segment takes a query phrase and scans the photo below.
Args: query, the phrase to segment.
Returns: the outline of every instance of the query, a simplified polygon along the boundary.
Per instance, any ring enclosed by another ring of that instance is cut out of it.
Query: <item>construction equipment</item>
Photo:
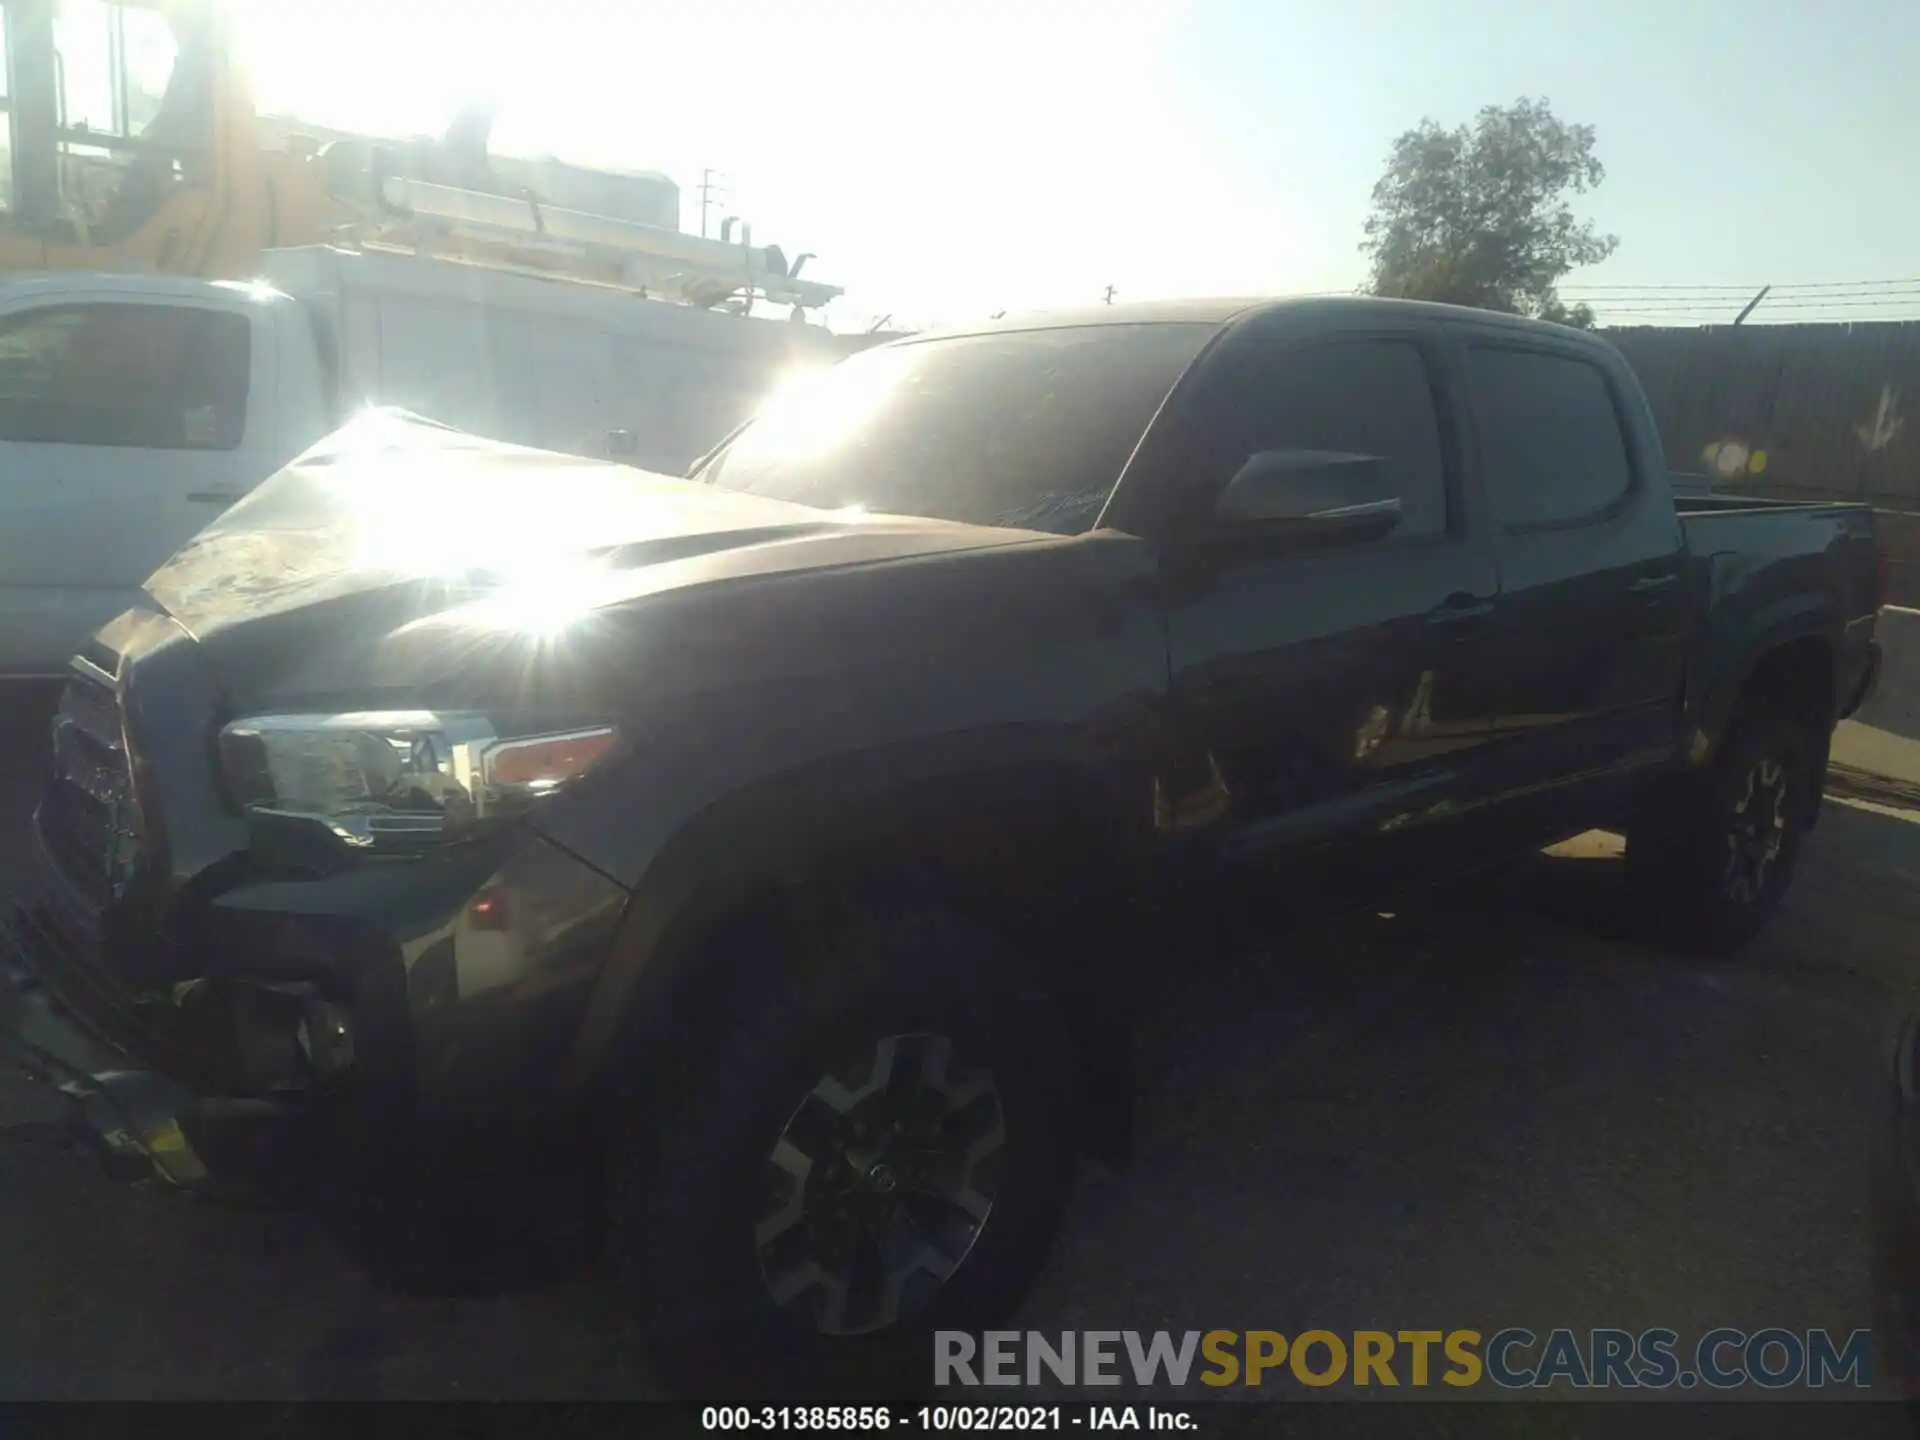
[[[464,107],[438,144],[403,146],[354,138],[328,145],[323,162],[329,194],[350,201],[358,217],[353,240],[360,248],[408,250],[494,268],[585,281],[708,309],[723,305],[750,314],[756,299],[793,306],[795,318],[843,293],[839,287],[800,277],[809,253],[788,261],[780,247],[753,245],[751,226],[732,216],[723,221],[718,240],[679,231],[679,189],[665,175],[587,171],[555,161],[522,161],[489,155],[488,143],[495,112],[490,102]]]
[[[820,306],[844,292],[838,287],[798,277],[808,256],[803,254],[790,264],[777,246],[754,247],[750,228],[742,226],[740,242],[731,241],[734,219],[725,222],[721,239],[708,239],[618,218],[544,206],[535,196],[515,197],[436,184],[402,176],[384,176],[379,181],[380,220],[362,240],[367,247],[404,247],[516,270],[567,275],[701,307],[713,307],[738,297],[740,310],[749,311],[756,298],[805,309]]]
[[[230,42],[230,24],[220,6],[179,0],[110,4],[102,0],[4,0],[7,58],[6,114],[10,133],[10,204],[0,228],[0,270],[95,269],[244,279],[265,248],[322,239],[352,215],[326,192],[314,156],[293,150],[268,151],[257,142],[253,99]]]
[[[777,246],[754,246],[749,226],[730,217],[716,240],[678,232],[678,191],[665,176],[639,177],[488,156],[492,106],[469,106],[438,141],[394,142],[336,132],[328,143],[294,129],[271,144],[234,46],[226,8],[210,0],[0,0],[5,26],[7,87],[0,105],[10,131],[9,206],[0,221],[0,271],[90,269],[240,279],[256,274],[262,250],[319,243],[429,253],[451,260],[621,288],[680,303],[750,312],[756,300],[792,305],[794,319],[840,295],[840,288],[799,276],[810,254],[789,261]],[[582,206],[635,181],[652,191],[637,213]]]

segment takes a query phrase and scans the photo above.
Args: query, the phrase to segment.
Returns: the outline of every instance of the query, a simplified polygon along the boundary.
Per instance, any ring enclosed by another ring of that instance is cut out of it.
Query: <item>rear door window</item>
[[[1632,477],[1626,441],[1608,380],[1598,366],[1573,356],[1486,344],[1468,344],[1467,363],[1484,480],[1496,522],[1510,531],[1578,523],[1601,518],[1629,492]]]

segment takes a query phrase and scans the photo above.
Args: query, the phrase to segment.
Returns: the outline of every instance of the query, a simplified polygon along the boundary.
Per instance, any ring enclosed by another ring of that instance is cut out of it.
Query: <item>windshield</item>
[[[723,487],[827,509],[859,508],[867,511],[1072,534],[1091,529],[1122,469],[1158,406],[1215,328],[1204,324],[1147,323],[1086,326],[972,336],[891,346],[860,354],[782,393],[698,477]]]

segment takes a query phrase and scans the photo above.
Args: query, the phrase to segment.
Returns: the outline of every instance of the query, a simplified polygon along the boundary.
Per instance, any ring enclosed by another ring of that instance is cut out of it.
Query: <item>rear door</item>
[[[1389,536],[1316,553],[1246,550],[1210,556],[1203,549],[1169,586],[1169,642],[1179,763],[1163,780],[1162,827],[1175,831],[1207,827],[1229,836],[1233,849],[1249,858],[1395,828],[1421,813],[1446,809],[1463,758],[1491,738],[1491,714],[1467,682],[1497,588],[1492,556],[1469,532],[1452,398],[1433,329],[1417,322],[1296,342],[1283,331],[1250,347],[1215,394],[1197,401],[1196,429],[1204,433],[1189,509],[1207,514],[1227,480],[1251,454],[1269,450],[1328,450],[1380,458],[1403,509],[1403,522]]]
[[[1684,657],[1683,541],[1659,454],[1631,421],[1634,393],[1623,365],[1583,344],[1515,330],[1462,326],[1455,331],[1473,419],[1472,431],[1499,570],[1500,602],[1489,629],[1489,684],[1495,692],[1496,743],[1489,759],[1489,799],[1525,799],[1529,808],[1547,807],[1672,756]]]
[[[92,631],[135,602],[146,577],[250,485],[276,437],[249,435],[249,427],[271,429],[272,404],[250,409],[250,396],[273,396],[274,347],[254,343],[252,307],[245,301],[132,300],[117,292],[81,292],[53,303],[29,297],[0,308],[0,674],[62,674],[67,658]]]

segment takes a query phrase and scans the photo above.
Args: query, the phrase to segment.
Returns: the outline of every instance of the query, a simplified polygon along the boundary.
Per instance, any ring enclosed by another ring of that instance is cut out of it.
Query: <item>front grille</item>
[[[184,1035],[174,1001],[179,960],[145,910],[139,887],[157,853],[150,847],[138,789],[145,779],[137,745],[129,740],[124,682],[113,673],[120,660],[98,641],[74,665],[52,726],[53,774],[40,798],[26,861],[7,877],[14,904],[0,909],[0,941],[69,1018],[107,1043],[165,1074],[213,1086],[199,1042]]]
[[[137,869],[141,854],[142,823],[118,696],[110,679],[93,666],[76,663],[76,673],[65,690],[53,724],[54,774],[42,799],[37,819],[41,840],[60,875],[92,906],[100,910],[119,897]]]

